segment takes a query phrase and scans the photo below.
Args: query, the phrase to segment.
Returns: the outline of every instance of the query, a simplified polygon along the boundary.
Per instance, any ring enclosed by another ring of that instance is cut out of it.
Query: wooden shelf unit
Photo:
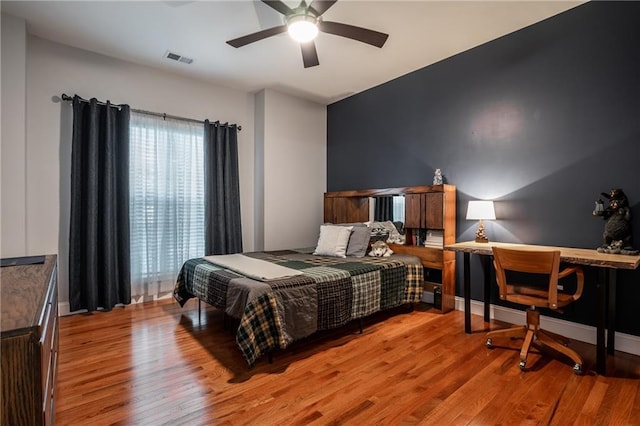
[[[348,191],[330,192],[324,193],[324,221],[334,223],[348,223],[369,221],[369,197],[405,195],[405,232],[407,237],[405,245],[390,244],[391,249],[396,253],[415,255],[420,258],[424,267],[442,271],[441,293],[442,297],[442,304],[441,311],[445,313],[453,309],[455,301],[455,253],[443,250],[444,246],[455,243],[456,195],[456,189],[454,185],[445,184],[379,189]],[[429,230],[442,231],[443,241],[442,247],[428,247],[413,244],[410,234],[418,232],[425,232]]]

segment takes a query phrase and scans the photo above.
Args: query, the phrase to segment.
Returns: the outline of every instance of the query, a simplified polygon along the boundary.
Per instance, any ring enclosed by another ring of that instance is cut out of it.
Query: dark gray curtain
[[[382,196],[375,198],[374,213],[374,221],[393,221],[393,196]]]
[[[129,217],[129,130],[130,110],[128,105],[115,107],[109,103],[102,103],[94,99],[87,101],[74,95],[73,102],[73,124],[71,178],[71,210],[69,260],[69,298],[71,311],[86,309],[90,312],[100,307],[108,310],[118,303],[129,304],[131,299],[130,280]]]
[[[242,252],[242,235],[240,215],[240,203],[237,134],[237,127],[233,125],[211,123],[206,119],[204,126],[205,195],[205,255],[213,255],[238,253]]]

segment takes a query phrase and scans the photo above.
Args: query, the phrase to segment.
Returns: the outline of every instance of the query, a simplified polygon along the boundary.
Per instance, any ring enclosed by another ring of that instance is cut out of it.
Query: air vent
[[[191,64],[193,61],[193,59],[181,55],[173,52],[167,51],[164,56],[169,59],[187,64]]]

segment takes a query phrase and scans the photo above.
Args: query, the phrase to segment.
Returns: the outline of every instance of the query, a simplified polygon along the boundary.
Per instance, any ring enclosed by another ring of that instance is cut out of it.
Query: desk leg
[[[606,315],[607,315],[607,353],[613,355],[615,351],[615,318],[616,296],[616,268],[608,268],[608,280],[607,284],[608,290],[608,307]]]
[[[490,277],[491,267],[490,256],[481,256],[481,262],[483,270],[484,276],[484,322],[490,322],[490,302],[491,304],[490,295],[491,288],[490,285]]]
[[[471,332],[471,325],[470,298],[471,300],[470,291],[470,253],[464,252],[464,280],[463,291],[464,301],[465,329],[465,333],[470,334]]]
[[[596,369],[597,373],[602,375],[606,374],[606,360],[605,331],[607,300],[607,290],[608,272],[606,268],[599,268],[598,279],[596,284],[597,292],[597,316],[596,355]]]

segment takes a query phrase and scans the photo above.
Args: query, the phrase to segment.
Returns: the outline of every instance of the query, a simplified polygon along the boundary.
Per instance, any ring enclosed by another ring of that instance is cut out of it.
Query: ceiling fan
[[[386,42],[388,35],[383,33],[351,25],[336,22],[324,21],[321,16],[338,0],[314,0],[308,5],[302,0],[298,7],[291,8],[280,0],[260,0],[265,4],[284,15],[285,24],[267,29],[228,41],[229,45],[238,48],[246,45],[287,31],[295,40],[300,42],[304,67],[306,68],[320,65],[314,40],[319,31],[355,40],[381,48]]]

